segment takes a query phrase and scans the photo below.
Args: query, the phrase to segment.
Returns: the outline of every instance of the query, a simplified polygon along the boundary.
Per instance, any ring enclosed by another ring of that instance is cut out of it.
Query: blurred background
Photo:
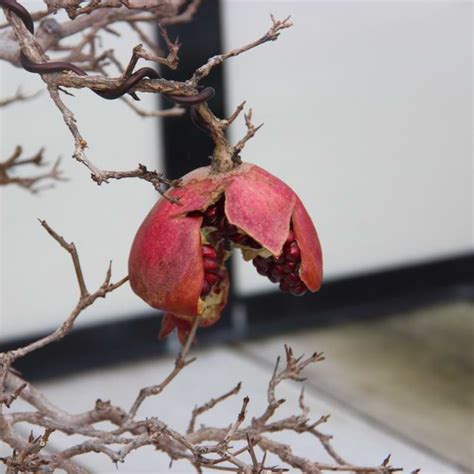
[[[317,414],[325,410],[335,414],[331,430],[353,462],[378,463],[391,451],[395,463],[432,472],[473,472],[474,254],[472,135],[472,2],[430,1],[413,2],[205,0],[192,23],[170,28],[170,35],[182,39],[181,66],[177,72],[162,71],[166,78],[185,79],[210,56],[253,41],[270,28],[270,13],[281,19],[291,14],[295,27],[284,31],[279,39],[228,61],[204,82],[218,91],[210,106],[220,117],[231,112],[243,99],[254,111],[255,123],[266,122],[241,155],[286,181],[299,195],[314,220],[322,242],[326,279],[321,292],[298,298],[282,294],[237,255],[233,255],[231,300],[220,323],[199,333],[200,362],[192,376],[198,379],[212,367],[233,367],[215,384],[196,384],[197,403],[226,390],[246,374],[256,404],[264,402],[264,384],[285,342],[299,352],[325,351],[327,361],[310,370],[307,384],[310,402]],[[76,303],[77,289],[69,257],[40,227],[36,218],[46,219],[55,230],[76,243],[90,289],[100,284],[110,259],[116,280],[126,274],[128,253],[135,231],[158,196],[148,183],[130,179],[96,187],[86,169],[72,160],[73,140],[45,91],[36,100],[1,109],[1,160],[9,156],[18,143],[31,155],[44,145],[49,162],[62,155],[62,169],[70,180],[36,196],[12,187],[1,189],[0,351],[15,347],[57,327]],[[137,389],[170,365],[169,355],[176,351],[177,340],[156,341],[161,318],[125,286],[82,314],[69,338],[18,362],[18,368],[52,392],[57,400],[71,401],[71,386],[96,398],[125,397],[132,366]],[[139,117],[119,101],[101,101],[86,89],[66,98],[89,144],[88,155],[103,169],[132,169],[140,162],[173,178],[206,163],[213,146],[207,137],[192,126],[188,116],[161,120]],[[44,89],[40,78],[1,62],[1,97],[13,95],[19,85],[28,92]],[[125,62],[137,40],[125,27],[120,38],[106,38]],[[135,457],[127,473],[161,467]],[[246,133],[242,118],[229,131],[234,143]],[[141,107],[151,110],[159,106],[157,97],[141,94]],[[301,444],[302,453],[312,452],[313,446]],[[92,461],[90,465],[105,473],[105,467]],[[22,2],[30,9],[40,2]],[[179,384],[168,402],[180,393]]]

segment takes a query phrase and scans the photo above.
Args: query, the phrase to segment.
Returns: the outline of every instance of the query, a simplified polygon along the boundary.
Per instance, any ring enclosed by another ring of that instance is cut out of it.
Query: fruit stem
[[[233,159],[234,152],[233,148],[227,139],[225,133],[227,127],[225,121],[221,120],[214,115],[205,102],[196,106],[196,111],[199,115],[201,120],[205,123],[211,137],[215,145],[213,153],[211,157],[211,168],[213,173],[222,173],[230,171],[239,164]]]

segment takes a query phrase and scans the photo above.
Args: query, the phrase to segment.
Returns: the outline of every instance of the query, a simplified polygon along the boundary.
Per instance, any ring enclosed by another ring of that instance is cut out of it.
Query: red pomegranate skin
[[[129,260],[129,277],[132,290],[151,306],[166,312],[160,335],[166,337],[175,327],[183,344],[196,316],[201,315],[201,326],[209,326],[217,321],[226,303],[229,283],[225,262],[229,255],[229,247],[239,247],[247,261],[252,259],[259,273],[280,284],[280,289],[298,295],[319,290],[322,282],[322,252],[317,232],[305,208],[293,190],[282,181],[256,165],[243,163],[232,171],[215,175],[209,166],[197,169],[181,178],[181,186],[172,188],[166,193],[167,197],[177,199],[177,203],[162,197],[151,210],[139,228],[132,245]]]

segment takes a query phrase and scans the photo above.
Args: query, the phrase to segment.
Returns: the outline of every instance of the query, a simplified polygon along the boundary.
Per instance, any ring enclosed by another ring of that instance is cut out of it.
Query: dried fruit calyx
[[[257,272],[278,284],[281,290],[296,295],[319,290],[322,278],[322,255],[317,233],[307,213],[296,194],[283,182],[257,166],[245,163],[232,171],[214,175],[209,167],[197,169],[183,178],[181,187],[168,190],[168,196],[179,199],[179,204],[162,198],[150,212],[137,233],[131,251],[129,263],[130,282],[134,291],[152,306],[168,312],[163,320],[161,335],[166,335],[176,327],[183,343],[196,316],[201,315],[201,326],[207,326],[217,321],[226,302],[229,283],[225,263],[232,248],[239,248],[245,260],[252,260]]]

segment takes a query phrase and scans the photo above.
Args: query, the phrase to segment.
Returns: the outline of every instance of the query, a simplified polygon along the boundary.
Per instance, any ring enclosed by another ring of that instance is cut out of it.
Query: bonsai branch
[[[59,339],[70,331],[77,315],[73,312],[56,332],[27,346],[0,355],[3,372],[1,383],[4,404],[11,406],[18,397],[30,405],[33,411],[2,412],[0,405],[0,439],[12,448],[12,454],[0,460],[6,465],[8,472],[64,469],[67,473],[83,473],[88,472],[74,460],[84,454],[93,452],[105,455],[115,464],[124,462],[130,453],[145,446],[152,446],[158,451],[165,453],[171,460],[178,459],[187,460],[199,473],[204,469],[242,473],[285,472],[292,468],[307,473],[313,473],[341,471],[388,474],[401,470],[390,466],[388,457],[377,466],[357,466],[346,462],[336,454],[330,443],[331,436],[319,434],[315,439],[323,444],[334,463],[323,463],[293,454],[290,446],[273,440],[271,434],[277,432],[292,431],[311,434],[322,424],[329,420],[327,416],[320,417],[316,422],[311,422],[302,391],[299,399],[301,414],[272,421],[283,401],[276,394],[279,385],[286,380],[302,381],[301,373],[307,365],[323,361],[322,354],[316,353],[307,358],[294,356],[292,349],[286,346],[286,364],[281,370],[278,363],[267,387],[268,405],[261,415],[254,418],[245,425],[250,398],[244,396],[241,409],[230,426],[194,428],[197,416],[212,409],[229,398],[239,393],[240,383],[230,391],[203,404],[192,411],[189,427],[185,434],[181,434],[156,417],[143,419],[138,416],[139,407],[148,396],[156,395],[165,390],[182,369],[195,359],[186,359],[199,323],[197,319],[182,351],[169,374],[161,383],[140,390],[131,410],[127,411],[100,398],[89,411],[73,414],[55,405],[40,391],[19,376],[11,367],[12,362],[22,356]],[[67,242],[43,221],[42,224],[54,239],[71,255],[80,293],[78,307],[90,305],[99,297],[119,287],[127,278],[111,284],[109,270],[104,283],[95,293],[89,293],[74,244]],[[53,453],[45,452],[44,448],[49,445],[54,446],[55,432],[79,435],[85,440]],[[41,435],[24,437],[15,430],[18,424],[44,429]],[[283,466],[266,465],[267,451],[276,454]],[[111,422],[111,428],[96,427],[96,424],[105,421]],[[232,444],[244,442],[243,446],[235,449]],[[250,464],[246,459],[246,453],[251,458]]]
[[[223,63],[227,59],[237,56],[270,41],[274,41],[278,39],[281,31],[294,25],[289,21],[291,16],[289,16],[283,20],[276,20],[273,15],[271,15],[272,27],[260,38],[244,46],[233,49],[223,54],[217,55],[209,59],[207,63],[198,68],[194,73],[190,81],[195,85],[196,85],[205,77],[210,73],[213,68]]]
[[[328,452],[335,463],[323,463],[293,454],[290,446],[276,441],[270,437],[271,433],[291,430],[300,433],[310,432],[314,427],[327,421],[327,417],[322,417],[312,423],[309,417],[309,409],[305,406],[303,392],[300,396],[301,415],[284,418],[271,422],[282,402],[276,395],[277,387],[285,380],[301,381],[301,373],[307,365],[324,360],[318,352],[307,358],[295,357],[291,348],[286,347],[286,365],[280,370],[276,367],[268,385],[268,406],[261,415],[253,418],[250,423],[245,425],[250,398],[244,397],[242,406],[233,423],[226,427],[202,427],[196,430],[194,426],[197,416],[213,408],[239,392],[240,384],[225,394],[210,400],[192,411],[190,424],[186,434],[181,434],[157,418],[137,419],[138,408],[146,396],[158,394],[166,388],[175,377],[192,359],[186,360],[198,324],[195,324],[181,353],[176,360],[173,369],[161,384],[142,389],[139,393],[132,409],[128,412],[108,401],[97,400],[93,408],[85,413],[71,414],[50,402],[45,395],[11,371],[7,372],[3,383],[7,394],[15,393],[30,405],[35,411],[0,413],[0,438],[14,449],[11,455],[2,460],[12,472],[16,470],[37,471],[40,467],[51,470],[62,469],[73,473],[86,471],[73,460],[90,451],[103,454],[116,464],[125,460],[130,453],[145,446],[154,446],[157,451],[164,452],[171,460],[180,459],[186,460],[200,473],[204,468],[223,472],[255,473],[262,472],[285,472],[292,468],[307,473],[318,473],[328,471],[376,473],[387,474],[401,470],[390,466],[388,457],[377,466],[358,466],[342,461],[332,448]],[[87,440],[51,454],[44,452],[44,447],[54,442],[56,432],[81,435]],[[19,423],[40,427],[45,430],[43,435],[23,438],[14,430]],[[284,466],[266,465],[267,451],[275,454]],[[73,247],[52,231],[55,239],[73,255],[78,255]],[[88,293],[84,280],[77,276],[82,297],[87,297]],[[99,428],[94,425],[103,421],[109,421],[113,428]],[[77,261],[74,265],[77,274],[81,275],[80,265]],[[233,449],[232,444],[243,442],[241,447]],[[246,458],[246,453],[250,458],[250,464]],[[325,441],[330,445],[329,437]]]
[[[196,317],[185,344],[175,362],[174,368],[171,372],[160,384],[154,385],[141,389],[129,412],[130,417],[135,417],[141,405],[145,399],[151,396],[160,394],[166,387],[178,374],[183,368],[195,361],[195,358],[186,359],[186,357],[194,340],[197,329],[201,321],[201,317]]]
[[[180,44],[176,41],[171,41],[165,30],[161,27],[161,32],[168,49],[168,57],[163,57],[157,45],[142,31],[135,16],[132,22],[129,15],[138,4],[134,2],[98,2],[90,3],[87,16],[75,17],[87,11],[79,7],[81,2],[52,2],[58,7],[69,8],[68,13],[75,19],[61,27],[63,37],[70,33],[90,28],[89,32],[80,43],[68,51],[69,55],[66,60],[79,60],[91,70],[95,70],[101,74],[97,76],[80,75],[69,72],[61,72],[53,74],[41,74],[46,83],[51,97],[61,112],[66,123],[74,138],[75,144],[74,158],[86,166],[91,172],[93,179],[99,184],[108,180],[106,173],[88,159],[85,154],[86,142],[80,133],[73,114],[60,99],[59,92],[63,88],[88,88],[97,92],[104,93],[117,89],[132,72],[139,58],[160,63],[174,69],[177,65]],[[237,56],[267,42],[276,40],[282,30],[291,26],[289,18],[279,21],[272,16],[272,26],[262,37],[246,45],[213,57],[195,71],[189,80],[180,82],[157,79],[140,80],[129,93],[134,97],[137,92],[158,92],[176,97],[199,96],[199,82],[206,77],[212,69],[229,58]],[[251,112],[245,117],[249,133],[234,146],[230,145],[225,135],[225,131],[235,119],[241,109],[236,111],[228,120],[218,119],[211,111],[206,103],[192,104],[194,117],[212,138],[215,144],[215,148],[212,158],[212,167],[215,172],[228,171],[240,163],[239,155],[245,144],[259,130],[250,123]],[[110,78],[106,76],[102,61],[108,59],[123,72],[122,68],[111,51],[107,51],[98,56],[96,50],[96,36],[101,29],[110,28],[112,22],[126,20],[151,51],[147,51],[141,44],[134,48],[132,58],[122,77]],[[7,17],[22,49],[34,63],[46,63],[48,59],[45,54],[46,48],[59,48],[59,41],[43,41],[40,32],[33,37],[21,20],[14,14],[7,11]],[[168,24],[183,19],[178,15],[163,15],[162,22]],[[185,17],[193,14],[200,2],[193,2],[188,5]],[[157,2],[147,2],[147,8],[156,15],[159,10],[153,9]],[[89,18],[97,14],[96,23],[91,23]],[[83,49],[89,45],[89,54],[84,54]]]

